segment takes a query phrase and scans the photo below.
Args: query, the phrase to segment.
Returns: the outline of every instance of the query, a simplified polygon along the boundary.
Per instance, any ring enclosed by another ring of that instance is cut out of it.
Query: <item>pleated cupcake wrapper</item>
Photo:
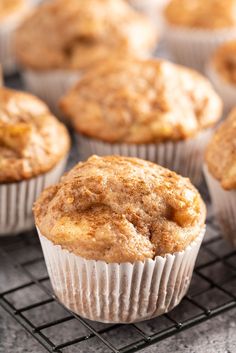
[[[218,74],[210,62],[206,67],[206,74],[213,84],[217,92],[218,92],[224,103],[224,107],[225,113],[228,113],[236,104],[236,84],[235,86],[232,84],[228,83]]]
[[[208,170],[207,166],[205,164],[204,169],[204,174],[207,182],[211,197],[216,218],[222,232],[222,235],[236,248],[236,190],[229,191],[222,189],[220,182],[213,177]]]
[[[82,159],[86,159],[90,156],[94,154],[101,156],[110,155],[118,155],[136,157],[150,161],[161,165],[182,175],[182,176],[189,177],[195,185],[199,185],[202,179],[202,168],[204,151],[207,144],[212,133],[212,129],[208,129],[205,131],[200,133],[194,138],[177,142],[171,142],[152,144],[133,144],[117,143],[111,144],[90,138],[77,134],[78,148],[81,155]]]
[[[23,80],[27,90],[34,94],[46,102],[49,106],[52,111],[58,116],[62,118],[62,115],[59,109],[58,104],[61,97],[78,81],[82,74],[81,72],[64,70],[53,70],[44,72],[38,71],[26,70],[22,72]]]
[[[213,31],[207,30],[182,28],[175,26],[170,25],[166,23],[165,40],[169,49],[170,49],[176,60],[180,64],[187,66],[189,66],[204,73],[206,64],[208,60],[217,47],[224,42],[232,39],[236,39],[236,29],[212,30]]]
[[[16,29],[18,26],[19,21],[15,21],[11,20],[10,22],[5,22],[1,24],[0,25],[0,63],[3,69],[3,72],[8,75],[13,73],[17,70],[17,66],[15,57],[13,52],[12,43],[12,38]]]
[[[158,256],[154,260],[150,259],[133,263],[111,264],[101,261],[87,260],[73,254],[66,250],[62,249],[60,245],[55,245],[38,231],[48,271],[52,285],[56,295],[63,304],[72,311],[85,318],[96,321],[107,323],[128,323],[146,320],[160,315],[171,310],[179,303],[188,290],[197,255],[205,232],[204,228],[195,241],[182,252],[177,253],[163,257]]]
[[[0,184],[0,236],[13,235],[30,230],[34,227],[34,223],[32,211],[33,204],[44,188],[57,182],[64,171],[66,164],[66,158],[50,171],[35,178],[15,183],[4,184]]]
[[[155,10],[162,9],[166,6],[169,1],[170,0],[145,0],[147,1],[139,0],[131,0],[130,2],[134,7],[140,11],[147,12],[145,13],[150,13],[151,9],[152,11]]]

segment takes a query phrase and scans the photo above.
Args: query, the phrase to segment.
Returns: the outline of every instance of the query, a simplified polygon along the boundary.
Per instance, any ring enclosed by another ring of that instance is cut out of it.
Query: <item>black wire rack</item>
[[[214,216],[210,215],[207,220],[208,226],[208,233],[201,248],[188,294],[176,308],[169,313],[148,321],[127,325],[110,325],[92,322],[79,317],[64,307],[53,294],[39,242],[35,231],[15,237],[0,237],[0,261],[3,261],[4,271],[11,266],[11,278],[6,281],[6,286],[0,294],[0,306],[6,311],[17,321],[49,352],[65,353],[82,352],[90,353],[95,351],[105,353],[129,353],[136,352],[168,337],[199,324],[236,307],[236,251],[225,242],[214,223]],[[6,81],[9,86],[18,88],[22,86],[17,74]],[[203,186],[202,193],[209,204],[206,187]],[[71,159],[72,164],[75,157],[72,152]]]
[[[236,307],[236,253],[222,238],[213,222],[212,216],[208,220],[208,228],[210,232],[204,242],[200,252],[188,295],[183,300],[180,305],[168,314],[145,322],[127,325],[111,325],[95,323],[84,319],[71,312],[62,305],[53,294],[39,243],[36,234],[32,233],[10,238],[0,239],[0,256],[5,259],[7,263],[14,267],[19,285],[11,287],[0,293],[0,305],[32,335],[48,352],[90,352],[91,347],[99,346],[102,352],[129,353],[137,351],[207,320],[231,309]],[[67,337],[66,341],[62,337]]]

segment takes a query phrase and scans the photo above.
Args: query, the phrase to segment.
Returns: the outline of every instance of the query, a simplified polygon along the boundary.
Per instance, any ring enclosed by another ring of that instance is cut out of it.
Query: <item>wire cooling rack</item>
[[[208,218],[208,233],[201,248],[188,294],[182,301],[180,305],[169,313],[160,317],[140,323],[127,325],[110,325],[92,322],[84,319],[71,312],[62,305],[54,295],[49,280],[40,245],[35,232],[21,235],[17,237],[0,237],[0,259],[3,263],[3,271],[11,267],[10,278],[5,279],[3,290],[0,282],[0,306],[5,310],[17,321],[49,352],[66,353],[81,352],[86,353],[94,352],[111,353],[109,352],[124,353],[136,352],[168,337],[190,328],[224,312],[236,307],[236,252],[223,239],[214,223],[214,218],[211,214]],[[17,88],[22,87],[19,76],[15,75],[7,79],[7,85]],[[203,186],[202,193],[208,202],[207,191]],[[75,159],[75,154],[72,153],[71,159]]]
[[[137,351],[209,319],[219,314],[236,307],[236,253],[222,238],[213,222],[213,217],[209,217],[208,222],[209,233],[201,248],[188,295],[183,300],[179,306],[169,313],[158,318],[140,323],[127,325],[110,325],[91,322],[80,317],[71,312],[62,305],[53,294],[50,284],[39,243],[35,233],[23,234],[17,237],[0,239],[0,256],[5,259],[9,266],[13,266],[18,284],[7,289],[0,293],[0,305],[16,320],[49,352],[84,352],[89,353],[95,347],[102,352],[129,353]]]

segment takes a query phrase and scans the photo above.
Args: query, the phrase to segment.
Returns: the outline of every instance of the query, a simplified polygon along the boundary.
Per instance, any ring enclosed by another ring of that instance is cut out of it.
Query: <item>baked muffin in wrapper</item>
[[[196,259],[205,231],[205,208],[199,194],[189,181],[157,165],[135,158],[113,157],[99,157],[93,156],[86,162],[80,163],[61,179],[60,183],[44,191],[35,205],[34,210],[37,228],[53,290],[61,302],[72,311],[88,319],[108,323],[129,323],[149,319],[169,311],[179,304],[189,287]]]

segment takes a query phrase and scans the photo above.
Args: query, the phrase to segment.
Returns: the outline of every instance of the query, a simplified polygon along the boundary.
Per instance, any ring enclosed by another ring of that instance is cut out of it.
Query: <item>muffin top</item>
[[[235,40],[233,41],[227,42],[220,46],[215,52],[211,60],[211,65],[213,65],[213,67],[221,77],[223,79],[227,82],[235,85],[236,83],[236,42]]]
[[[27,19],[16,33],[15,48],[16,54],[19,60],[24,66],[37,70],[42,70],[62,68],[67,69],[78,69],[83,70],[88,68],[95,63],[102,61],[108,56],[120,57],[132,55],[145,56],[153,49],[156,42],[156,31],[146,17],[136,11],[123,0],[88,0],[84,1],[72,0],[54,0],[38,7],[32,16]]]
[[[25,10],[29,5],[27,0],[1,0],[0,3],[0,22],[5,21],[3,20],[9,19],[9,16],[16,15],[24,9]]]
[[[80,81],[61,101],[61,110],[71,119],[74,129],[88,136],[110,142],[146,143],[185,139],[197,134],[201,130],[213,125],[220,117],[222,109],[222,104],[220,99],[216,94],[208,80],[196,72],[168,62],[159,60],[147,60],[132,59],[123,61],[112,60],[89,71]]]
[[[229,116],[221,125],[215,133],[212,139],[207,148],[206,155],[206,161],[209,171],[221,184],[224,189],[229,190],[236,189],[236,109],[234,109]]]
[[[33,177],[46,172],[53,168],[68,152],[70,145],[69,137],[66,129],[50,112],[45,104],[33,96],[28,94],[0,87],[0,183],[16,182]]]
[[[174,25],[185,27],[214,30],[215,29],[222,29],[236,26],[236,0],[171,0],[167,6],[165,12],[165,16],[168,22]]]
[[[198,192],[188,180],[164,168],[149,162],[134,158],[128,158],[115,156],[101,157],[93,156],[86,161],[77,165],[61,179],[60,183],[45,190],[41,195],[34,207],[36,223],[41,233],[54,243],[74,253],[87,259],[101,260],[111,263],[131,262],[153,258],[158,255],[162,256],[184,250],[199,234],[204,226],[205,218],[205,206]]]

